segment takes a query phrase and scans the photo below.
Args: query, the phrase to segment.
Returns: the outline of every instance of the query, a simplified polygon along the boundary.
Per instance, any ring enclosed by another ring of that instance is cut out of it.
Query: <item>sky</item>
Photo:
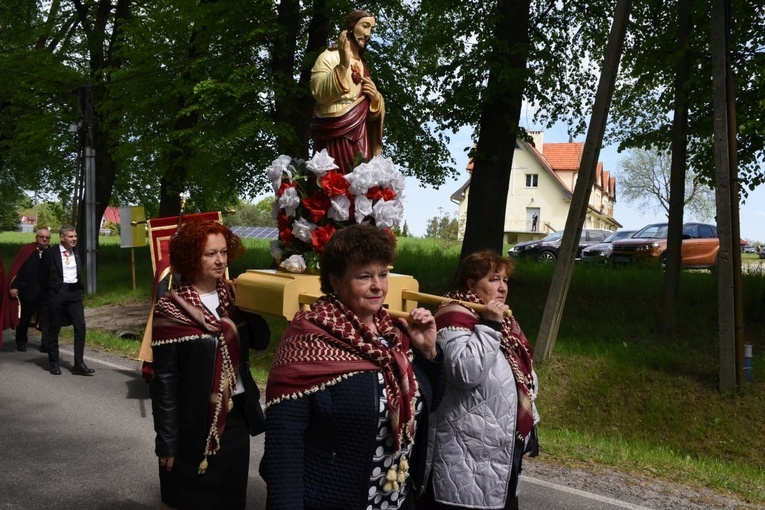
[[[449,148],[460,174],[457,180],[449,180],[437,190],[428,185],[424,189],[416,178],[407,178],[404,194],[404,218],[412,236],[424,236],[428,219],[440,215],[439,208],[456,218],[458,205],[450,201],[449,197],[467,180],[468,174],[465,168],[467,164],[467,154],[462,150],[470,145],[470,129],[464,128],[451,137]],[[765,186],[761,186],[750,193],[745,202],[740,205],[740,222],[741,236],[744,240],[765,242]],[[614,208],[614,218],[627,230],[637,230],[650,223],[666,221],[666,217],[661,211],[640,210],[624,200],[619,200],[619,183],[617,177],[617,202]],[[601,150],[599,161],[603,162],[604,168],[614,174],[620,170],[620,161],[626,158],[626,153],[619,154],[614,146],[607,146]],[[568,142],[568,136],[565,127],[554,127],[544,131],[544,143]],[[585,134],[573,141],[584,142]]]

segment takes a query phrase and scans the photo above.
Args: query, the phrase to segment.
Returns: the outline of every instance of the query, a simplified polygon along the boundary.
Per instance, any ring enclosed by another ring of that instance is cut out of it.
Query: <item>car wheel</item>
[[[556,254],[554,252],[548,251],[544,251],[538,255],[538,260],[542,262],[555,262],[557,258]]]

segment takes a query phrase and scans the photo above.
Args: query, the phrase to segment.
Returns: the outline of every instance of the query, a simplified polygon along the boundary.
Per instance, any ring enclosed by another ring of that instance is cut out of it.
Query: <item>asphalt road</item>
[[[0,509],[158,509],[159,490],[153,444],[154,437],[148,386],[141,379],[138,362],[96,352],[86,348],[86,363],[97,371],[93,377],[71,375],[72,353],[69,346],[62,346],[61,359],[62,376],[51,376],[47,370],[47,356],[38,352],[39,336],[31,332],[28,352],[17,352],[11,331],[5,331],[0,356],[0,497]],[[533,474],[521,479],[521,509],[526,510],[613,510],[617,509],[646,510],[634,497],[632,503],[561,485],[559,472],[555,483]],[[248,509],[265,509],[265,484],[256,472],[264,443],[260,435],[252,440],[252,458],[248,490]]]

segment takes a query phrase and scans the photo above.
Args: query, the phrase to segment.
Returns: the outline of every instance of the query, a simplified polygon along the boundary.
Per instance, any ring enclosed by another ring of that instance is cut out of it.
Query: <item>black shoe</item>
[[[61,371],[59,367],[51,367],[50,370],[49,369],[51,375],[61,375]]]
[[[75,365],[72,370],[72,373],[75,375],[89,376],[93,374],[94,373],[94,369],[88,368],[85,364],[81,364],[79,365]]]
[[[17,345],[17,351],[24,352],[27,350],[26,345]]]

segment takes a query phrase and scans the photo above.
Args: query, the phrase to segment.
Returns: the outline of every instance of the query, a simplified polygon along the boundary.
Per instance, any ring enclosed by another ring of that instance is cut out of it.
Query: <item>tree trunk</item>
[[[717,231],[720,238],[720,250],[717,256],[717,316],[720,359],[719,378],[720,391],[730,391],[743,386],[743,307],[741,293],[741,254],[738,209],[739,196],[737,175],[736,144],[736,115],[730,61],[731,8],[730,0],[712,0],[712,95],[714,110],[715,154],[715,188],[717,199]]]
[[[277,8],[278,35],[274,43],[271,63],[274,87],[274,106],[273,119],[278,131],[277,144],[278,153],[294,157],[307,158],[309,150],[309,127],[314,104],[313,98],[310,92],[310,78],[312,65],[318,53],[324,49],[328,40],[330,21],[327,14],[326,0],[316,0],[313,5],[313,14],[309,25],[307,46],[304,60],[296,65],[295,56],[302,23],[301,2],[294,0],[281,0]],[[299,74],[298,82],[294,79],[296,68]]]
[[[473,159],[474,163],[470,185],[465,234],[460,258],[482,249],[492,249],[500,253],[503,247],[505,211],[514,151],[519,131],[518,125],[527,75],[527,59],[529,42],[530,0],[498,0],[497,5],[497,21],[495,27],[494,46],[490,61],[489,76],[482,108],[479,139]]]
[[[104,99],[108,93],[108,81],[112,73],[121,66],[121,61],[115,57],[121,41],[120,34],[123,24],[130,16],[131,0],[119,0],[114,8],[109,0],[100,0],[94,8],[79,1],[74,2],[79,20],[86,34],[89,53],[90,77],[93,89],[87,90],[82,113],[88,132],[88,140],[87,145],[95,151],[95,163],[94,218],[86,218],[86,207],[80,207],[78,213],[78,228],[80,235],[80,249],[85,255],[85,264],[90,275],[96,275],[98,233],[101,219],[110,202],[116,175],[116,166],[112,152],[117,144],[114,135],[118,126],[119,115],[104,109],[104,105],[109,104]],[[93,242],[85,235],[87,222],[94,222],[95,238]],[[87,288],[95,290],[95,282],[90,282]],[[110,20],[112,7],[115,9],[114,17]]]
[[[666,268],[664,278],[664,288],[661,331],[665,333],[671,333],[676,325],[681,265],[682,232],[687,158],[688,100],[686,86],[690,78],[691,66],[691,58],[688,44],[691,30],[691,0],[680,0],[678,4],[678,24],[677,43],[680,54],[676,65],[675,88],[675,104],[672,131],[672,152],[670,180],[668,240],[666,254]]]
[[[165,174],[160,178],[160,201],[158,213],[160,217],[174,216],[179,214],[181,201],[180,194],[186,190],[190,164],[194,154],[194,145],[189,139],[189,132],[198,124],[199,114],[196,109],[187,109],[195,101],[193,88],[197,81],[192,68],[201,51],[198,46],[199,28],[195,27],[192,31],[189,40],[187,52],[187,59],[189,63],[182,73],[183,87],[184,92],[178,99],[178,111],[189,111],[189,113],[177,115],[173,129],[173,138],[170,151],[168,155],[168,167]]]

